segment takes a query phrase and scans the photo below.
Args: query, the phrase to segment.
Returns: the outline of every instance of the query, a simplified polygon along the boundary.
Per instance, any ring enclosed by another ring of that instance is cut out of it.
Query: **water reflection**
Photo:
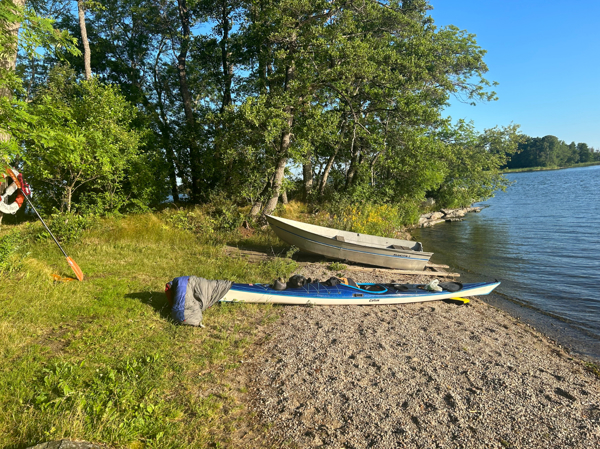
[[[485,203],[486,207],[481,213],[468,215],[464,222],[446,223],[413,232],[415,239],[422,241],[426,250],[435,252],[433,260],[438,263],[444,263],[461,272],[465,281],[499,278],[502,282],[499,291],[545,316],[551,316],[570,326],[563,332],[577,334],[574,338],[587,347],[586,351],[600,357],[600,299],[597,294],[597,288],[600,283],[600,199],[597,194],[600,190],[600,166],[558,171],[514,174],[508,177],[516,182],[511,188]]]

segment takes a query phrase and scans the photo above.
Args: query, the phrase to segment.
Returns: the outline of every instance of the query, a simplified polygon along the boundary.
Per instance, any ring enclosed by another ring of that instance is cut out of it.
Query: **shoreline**
[[[600,366],[600,341],[596,335],[579,326],[577,322],[573,322],[555,315],[541,308],[534,307],[519,298],[519,291],[514,289],[508,294],[503,292],[502,286],[484,300],[496,307],[531,325],[582,359]],[[452,215],[458,213],[464,218],[471,212],[478,212],[490,206],[485,204],[477,203],[477,207],[450,210],[446,210],[422,215],[417,229],[411,229],[411,239],[418,240],[413,231],[419,232],[421,228],[430,227],[448,220],[440,219],[433,214],[440,214],[444,213]],[[461,278],[469,282],[478,281],[482,279],[495,279],[491,273],[485,274],[476,274],[463,267],[452,264],[450,270],[461,273]],[[443,256],[437,262],[449,263]],[[497,298],[492,302],[490,298]]]
[[[581,168],[593,166],[600,165],[600,162],[589,162],[591,163],[586,163],[563,167],[536,167],[513,169],[509,169],[501,171],[501,174],[524,173],[527,173],[541,171],[547,171],[562,170],[574,168]]]
[[[499,309],[540,332],[556,344],[583,361],[600,366],[600,358],[597,354],[593,353],[593,348],[597,345],[597,341],[593,341],[587,334],[570,323],[561,320],[557,317],[546,314],[540,310],[521,303],[518,299],[499,292],[494,292],[486,297],[482,297],[482,300],[492,307]]]
[[[250,390],[252,408],[259,418],[270,426],[267,437],[275,445],[290,442],[298,447],[350,447],[354,448],[429,447],[594,447],[600,444],[600,379],[585,369],[584,364],[537,330],[478,298],[465,307],[441,302],[417,303],[393,306],[351,306],[285,307],[282,319],[270,331],[270,336],[244,368],[254,380]],[[358,282],[424,282],[417,276],[394,276],[340,271],[345,276],[351,276]],[[308,277],[324,278],[332,274],[319,263],[302,267],[301,273]]]

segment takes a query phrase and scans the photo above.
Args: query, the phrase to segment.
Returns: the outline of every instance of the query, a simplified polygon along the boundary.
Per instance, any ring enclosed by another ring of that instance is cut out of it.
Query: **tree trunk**
[[[160,112],[159,125],[167,162],[169,167],[168,169],[172,195],[174,202],[179,202],[180,200],[177,187],[176,156],[171,143],[170,132],[168,121],[162,99],[162,94],[158,91],[158,103]]]
[[[353,137],[351,145],[351,152],[352,156],[350,166],[347,173],[346,178],[346,183],[345,185],[346,189],[353,185],[354,177],[358,169],[360,150],[360,146],[356,144],[356,125],[354,128]]]
[[[196,200],[200,193],[200,164],[198,147],[194,136],[196,129],[196,122],[192,107],[193,103],[192,97],[187,79],[186,64],[189,47],[191,33],[189,11],[187,5],[186,0],[178,0],[178,7],[182,30],[182,34],[180,51],[177,58],[177,67],[180,93],[182,98],[186,120],[190,137],[190,155],[192,190],[192,195]]]
[[[223,36],[220,43],[221,50],[222,66],[224,84],[223,89],[223,97],[221,109],[222,113],[226,107],[230,105],[232,101],[231,94],[231,89],[233,74],[233,64],[230,63],[231,52],[229,50],[229,32],[231,27],[229,15],[229,11],[227,5],[227,0],[222,0],[222,22]]]
[[[164,124],[160,127],[164,129],[161,130],[162,138],[168,165],[169,179],[171,187],[171,193],[174,202],[179,202],[180,200],[178,192],[177,182],[176,165],[176,156],[174,151],[171,145],[170,138],[170,134],[168,129],[168,125]]]
[[[271,198],[267,202],[263,211],[263,215],[271,214],[275,209],[277,205],[280,194],[281,186],[283,182],[285,170],[287,163],[288,158],[287,157],[282,157],[278,160],[273,183],[273,190]],[[286,153],[289,146],[290,134],[292,133],[286,132],[284,135],[284,139],[287,140],[287,145],[285,145]],[[282,143],[282,148],[284,145]]]
[[[16,67],[17,49],[17,38],[21,23],[17,22],[6,24],[6,28],[0,29],[0,32],[6,32],[10,38],[14,40],[13,43],[12,48],[7,48],[5,57],[0,60],[0,71],[14,71]],[[6,87],[0,87],[0,96],[10,99],[12,98],[12,91]],[[6,142],[10,140],[10,135],[5,133],[0,133],[0,142]],[[13,0],[14,5],[19,8],[23,8],[25,4],[25,0]]]
[[[262,208],[263,204],[262,200],[269,191],[271,188],[273,180],[273,177],[270,177],[261,193],[260,194],[257,198],[252,207],[250,212],[250,216],[253,217],[257,216]]]
[[[65,187],[65,189],[62,202],[61,203],[61,213],[63,213],[66,206],[66,211],[70,213],[71,209],[71,204],[73,191],[73,187],[69,185]]]
[[[352,157],[349,169],[348,170],[346,178],[346,182],[345,187],[348,188],[352,186],[358,167],[359,159],[359,154],[354,154]]]
[[[289,203],[287,195],[287,193],[284,189],[281,194],[281,200],[284,205],[287,205]]]
[[[85,6],[83,0],[77,0],[78,7],[78,11],[80,31],[84,50],[84,57],[85,79],[90,81],[91,77],[91,57],[89,43],[87,33],[85,18]]]
[[[268,201],[262,214],[269,214],[273,212],[277,205],[283,180],[288,157],[288,151],[290,146],[292,133],[291,131],[294,119],[294,112],[292,107],[290,106],[285,108],[288,115],[288,127],[282,134],[279,150],[279,157],[274,176],[272,196]],[[290,83],[294,75],[294,64],[293,60],[286,69],[286,75],[284,87],[284,91],[287,91]]]
[[[303,171],[304,197],[304,201],[307,201],[309,197],[312,192],[313,184],[313,172],[312,161],[309,154],[309,159],[303,166]]]
[[[336,157],[339,150],[339,146],[334,153],[329,159],[326,166],[320,181],[319,190],[319,195],[323,195],[327,182],[328,178],[330,172]]]

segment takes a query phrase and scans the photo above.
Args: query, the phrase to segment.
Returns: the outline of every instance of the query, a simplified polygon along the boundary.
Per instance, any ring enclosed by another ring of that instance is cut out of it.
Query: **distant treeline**
[[[572,142],[569,144],[552,135],[548,135],[543,137],[528,137],[518,145],[518,151],[510,159],[507,164],[507,168],[512,169],[536,167],[563,167],[570,166],[581,163],[600,162],[600,152],[589,146],[585,143],[578,143]]]

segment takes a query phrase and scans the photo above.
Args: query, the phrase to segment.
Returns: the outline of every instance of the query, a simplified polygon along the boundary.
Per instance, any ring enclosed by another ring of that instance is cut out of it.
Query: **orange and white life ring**
[[[20,174],[16,170],[8,168],[13,172],[8,174],[13,180],[12,184],[9,185],[4,193],[4,195],[0,196],[0,212],[6,214],[15,214],[24,203],[25,197],[21,189],[21,187],[18,181]],[[9,197],[17,191],[18,190],[17,196],[13,202],[9,204]],[[3,177],[5,178],[8,176],[3,174]]]

